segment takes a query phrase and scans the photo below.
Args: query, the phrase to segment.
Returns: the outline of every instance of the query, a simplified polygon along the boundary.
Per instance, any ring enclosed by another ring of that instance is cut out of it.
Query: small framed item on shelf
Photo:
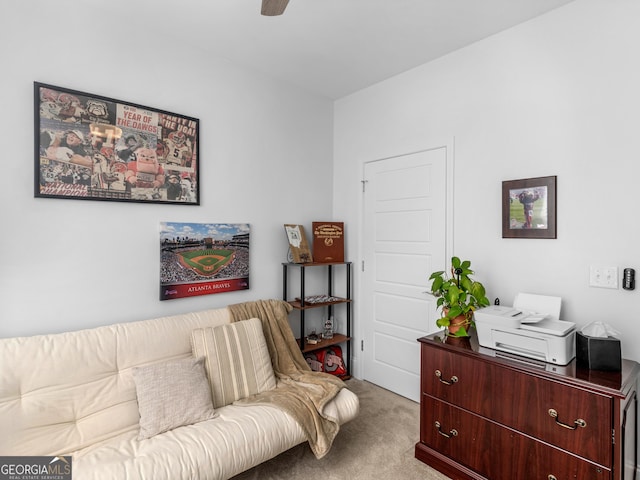
[[[344,222],[312,222],[313,236],[313,249],[315,261],[320,263],[339,262],[344,262]]]
[[[309,263],[313,262],[313,257],[306,237],[304,228],[302,225],[290,224],[285,224],[284,226],[289,244],[289,248],[293,263]]]

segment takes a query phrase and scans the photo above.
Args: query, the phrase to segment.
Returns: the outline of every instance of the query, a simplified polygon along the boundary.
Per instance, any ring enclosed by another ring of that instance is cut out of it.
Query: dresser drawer
[[[493,455],[491,451],[491,424],[480,417],[466,412],[453,406],[423,394],[421,404],[421,426],[420,437],[421,443],[439,452],[443,455],[485,476],[489,473]]]
[[[506,401],[497,402],[490,418],[509,427],[549,443],[607,467],[612,467],[613,444],[612,439],[613,403],[611,397],[570,386],[544,378],[525,374],[496,365],[492,370],[493,383],[491,388],[493,392],[502,392]]]
[[[421,443],[490,479],[536,479],[545,480],[552,479],[611,480],[611,471],[527,436],[427,395],[423,395],[421,406]]]
[[[440,349],[430,349],[422,348],[421,392],[431,396],[456,405],[475,413],[485,416],[490,417],[491,415],[496,395],[491,393],[491,365],[465,356],[459,355]]]

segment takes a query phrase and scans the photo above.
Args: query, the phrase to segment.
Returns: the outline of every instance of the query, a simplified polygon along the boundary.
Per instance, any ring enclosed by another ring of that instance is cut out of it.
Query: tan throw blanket
[[[300,425],[305,433],[312,451],[317,458],[321,458],[327,454],[339,429],[338,420],[324,415],[324,406],[335,397],[341,389],[345,387],[344,382],[336,376],[311,370],[304,358],[289,325],[288,315],[292,308],[287,302],[271,299],[229,305],[233,322],[253,318],[262,319],[264,333],[277,381],[276,388],[236,402],[236,404],[249,403],[262,403],[274,405],[289,413]]]

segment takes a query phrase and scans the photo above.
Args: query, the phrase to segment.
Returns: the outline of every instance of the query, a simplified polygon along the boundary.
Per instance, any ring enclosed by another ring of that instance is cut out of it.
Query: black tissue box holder
[[[592,337],[585,335],[580,332],[576,332],[576,354],[577,366],[583,368],[587,368],[591,370],[614,371],[621,371],[621,344],[619,339],[610,336],[606,338],[596,337]]]

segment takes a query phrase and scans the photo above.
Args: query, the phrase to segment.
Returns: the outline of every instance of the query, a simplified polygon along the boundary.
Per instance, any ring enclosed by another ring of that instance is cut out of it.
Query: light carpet
[[[233,480],[281,480],[294,479],[317,480],[364,480],[392,478],[396,480],[449,480],[447,477],[414,458],[414,447],[419,438],[419,404],[365,381],[354,379],[346,381],[348,387],[360,398],[360,414],[353,420],[342,426],[333,444],[331,451],[322,459],[316,459],[306,442],[295,447],[268,461],[233,478]]]

